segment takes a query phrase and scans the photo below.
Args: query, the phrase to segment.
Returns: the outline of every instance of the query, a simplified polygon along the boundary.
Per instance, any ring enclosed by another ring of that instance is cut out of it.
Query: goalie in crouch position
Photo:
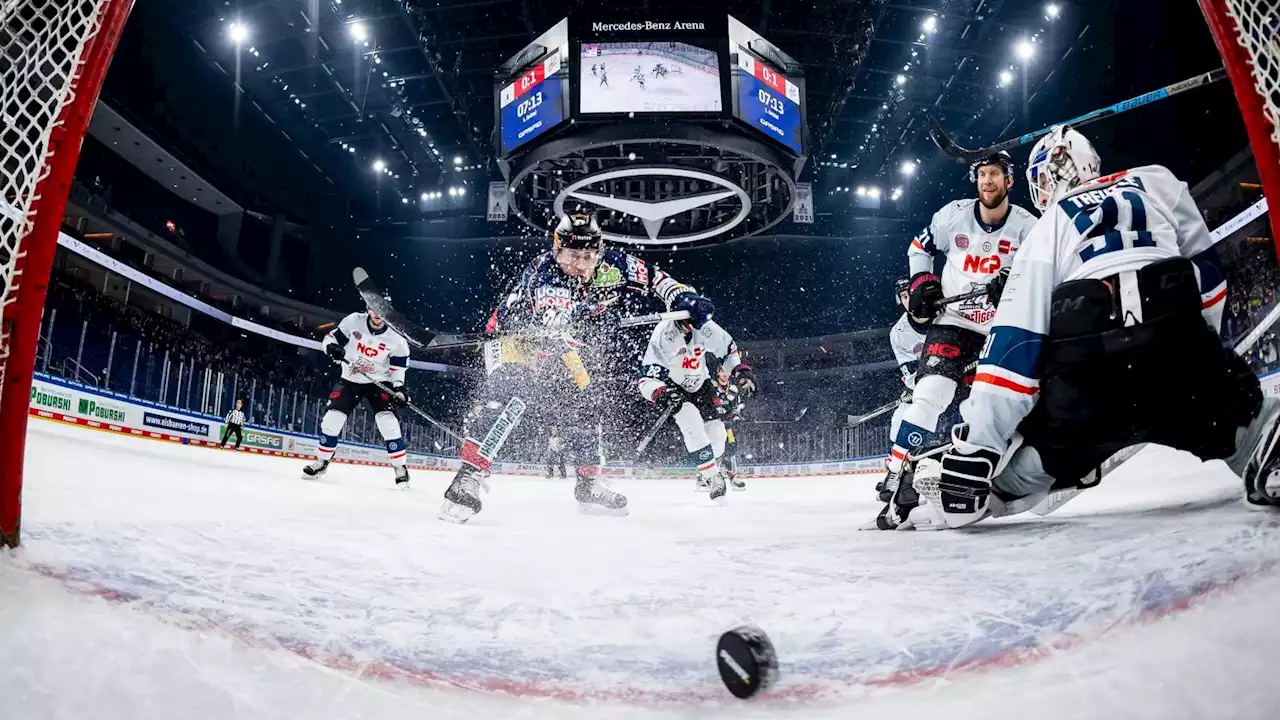
[[[396,486],[408,489],[409,475],[406,463],[406,445],[394,409],[408,404],[409,398],[403,383],[410,353],[407,340],[390,326],[370,307],[366,312],[350,314],[325,335],[322,346],[327,355],[342,367],[341,377],[331,391],[320,427],[321,437],[316,461],[303,469],[308,478],[317,478],[325,473],[336,451],[340,435],[350,414],[361,400],[366,400],[375,414],[374,418],[379,433],[385,442],[389,460],[395,471]],[[384,391],[374,384],[375,380],[390,387],[391,392]]]
[[[674,408],[672,416],[679,427],[689,456],[698,470],[700,479],[705,480],[711,500],[726,504],[726,474],[718,463],[726,448],[726,428],[717,406],[717,384],[711,378],[711,370],[728,373],[743,397],[751,397],[757,388],[752,369],[741,361],[738,349],[731,336],[711,319],[697,327],[690,321],[665,320],[654,329],[640,367],[638,385],[639,393],[662,411]]]
[[[491,371],[465,422],[466,439],[460,453],[462,466],[445,493],[440,519],[464,523],[482,508],[479,492],[500,449],[526,414],[546,416],[534,421],[538,426],[555,423],[566,429],[564,450],[577,471],[574,495],[582,510],[627,515],[627,499],[599,479],[590,434],[578,430],[591,427],[617,409],[617,395],[632,380],[644,338],[619,328],[620,316],[650,311],[655,298],[672,310],[687,310],[699,328],[715,310],[710,301],[665,273],[624,252],[604,247],[602,233],[595,216],[575,214],[564,217],[553,233],[554,248],[536,257],[523,273],[515,288],[492,314],[485,331],[499,337],[486,345],[486,363]]]
[[[1277,467],[1276,447],[1280,400],[1263,397],[1258,379],[1232,349],[1224,348],[1218,332],[1227,290],[1210,233],[1185,184],[1163,166],[1145,166],[1100,177],[1100,158],[1086,138],[1074,129],[1057,127],[1035,146],[1027,172],[1033,196],[1043,214],[1018,253],[978,367],[972,394],[960,408],[964,422],[953,429],[953,447],[940,458],[920,461],[913,482],[923,501],[906,518],[913,528],[952,528],[1025,510],[1044,515],[1101,479],[1103,463],[1117,452],[1142,442],[1161,444],[1209,459],[1221,459],[1243,479],[1245,503],[1258,509],[1280,505],[1266,483]]]

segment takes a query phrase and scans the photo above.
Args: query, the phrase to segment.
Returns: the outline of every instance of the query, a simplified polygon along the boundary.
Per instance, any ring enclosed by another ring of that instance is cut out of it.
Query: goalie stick
[[[930,137],[942,152],[958,162],[971,163],[998,152],[1012,149],[1031,143],[1050,132],[1052,128],[1061,125],[1077,128],[1108,117],[1150,104],[1195,88],[1211,84],[1227,77],[1224,67],[1211,71],[1127,100],[1110,105],[1048,127],[985,147],[976,149],[967,149],[957,144],[944,130],[933,116],[927,114]]]
[[[424,329],[407,320],[392,306],[389,296],[378,287],[363,268],[355,267],[352,273],[353,281],[367,306],[373,309],[389,326],[417,348],[424,349],[435,339],[436,333]]]

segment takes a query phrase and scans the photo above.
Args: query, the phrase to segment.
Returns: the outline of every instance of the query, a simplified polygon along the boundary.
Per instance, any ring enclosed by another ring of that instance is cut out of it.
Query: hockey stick
[[[689,311],[681,310],[626,317],[622,318],[619,323],[619,327],[631,327],[654,324],[668,320],[686,320],[690,318]]]
[[[459,441],[465,441],[464,437],[431,416],[410,402],[405,402],[405,406],[428,422],[441,430],[451,437]],[[395,395],[394,389],[374,378],[367,373],[354,367],[344,358],[341,362],[349,367],[354,371],[366,377],[373,385],[389,395]]]
[[[494,338],[478,334],[461,334],[457,335],[438,335],[427,345],[427,349],[443,349],[478,345]],[[626,328],[654,324],[667,320],[677,320],[690,319],[689,311],[672,311],[667,312],[625,317],[620,320],[619,327]],[[565,333],[565,327],[556,327],[512,333],[511,337],[525,337],[532,338],[557,337]]]
[[[880,416],[897,408],[901,402],[900,398],[890,402],[856,418],[845,427],[856,427],[870,420]]]
[[[933,115],[927,115],[930,137],[942,152],[958,162],[970,163],[998,152],[1009,150],[1031,143],[1052,131],[1053,127],[1061,125],[1077,128],[1108,117],[1150,104],[1195,88],[1214,83],[1226,77],[1225,68],[1219,68],[1214,70],[1133,98],[1107,106],[1051,126],[985,147],[971,150],[962,147],[947,135]]]
[[[394,330],[417,348],[426,348],[434,340],[436,333],[422,328],[403,317],[392,305],[390,299],[372,280],[363,268],[357,267],[352,272],[353,280],[366,305],[374,310]],[[425,341],[420,338],[426,337]]]
[[[664,411],[648,433],[641,441],[637,448],[637,456],[641,455],[655,437],[661,428],[674,412],[676,408],[674,405],[669,407]]]

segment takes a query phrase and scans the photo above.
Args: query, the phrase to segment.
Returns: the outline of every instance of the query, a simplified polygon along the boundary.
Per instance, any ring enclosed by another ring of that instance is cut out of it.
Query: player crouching
[[[751,368],[742,362],[736,344],[728,333],[711,319],[704,322],[667,320],[659,324],[653,332],[643,358],[638,381],[639,393],[663,412],[670,411],[681,431],[689,456],[697,467],[699,477],[706,482],[710,499],[726,505],[726,477],[718,462],[725,450],[726,429],[717,407],[717,384],[711,381],[709,365],[728,374],[743,397],[752,397],[757,387]]]
[[[1258,379],[1234,350],[1224,347],[1218,333],[1226,290],[1209,231],[1185,184],[1162,166],[1145,166],[1099,178],[1100,159],[1087,139],[1073,129],[1057,127],[1035,146],[1027,173],[1034,199],[1044,213],[1018,253],[969,397],[960,409],[964,422],[953,431],[953,447],[938,459],[920,461],[913,484],[924,500],[904,522],[918,529],[954,528],[1026,510],[1044,515],[1101,479],[1107,459],[1142,442],[1162,444],[1207,459],[1221,459],[1244,480],[1245,503],[1254,508],[1275,508],[1280,502],[1267,488],[1267,479],[1280,465],[1276,451],[1280,400],[1263,397]]]
[[[386,444],[389,460],[395,471],[395,485],[408,490],[407,450],[400,425],[393,410],[410,402],[403,382],[410,353],[407,340],[390,326],[370,307],[365,313],[351,313],[324,337],[323,347],[328,356],[342,367],[341,378],[331,391],[320,427],[321,437],[316,461],[302,469],[307,478],[317,478],[325,473],[336,451],[340,435],[351,412],[361,400],[366,400],[375,414],[374,418],[379,432]],[[374,380],[389,386],[390,393],[376,386]]]

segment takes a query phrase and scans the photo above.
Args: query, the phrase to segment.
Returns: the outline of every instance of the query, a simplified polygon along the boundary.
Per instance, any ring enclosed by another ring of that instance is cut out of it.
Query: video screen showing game
[[[719,62],[716,51],[680,42],[619,42],[615,43],[583,43],[581,47],[580,70],[580,111],[585,114],[596,113],[718,112],[722,110]]]

